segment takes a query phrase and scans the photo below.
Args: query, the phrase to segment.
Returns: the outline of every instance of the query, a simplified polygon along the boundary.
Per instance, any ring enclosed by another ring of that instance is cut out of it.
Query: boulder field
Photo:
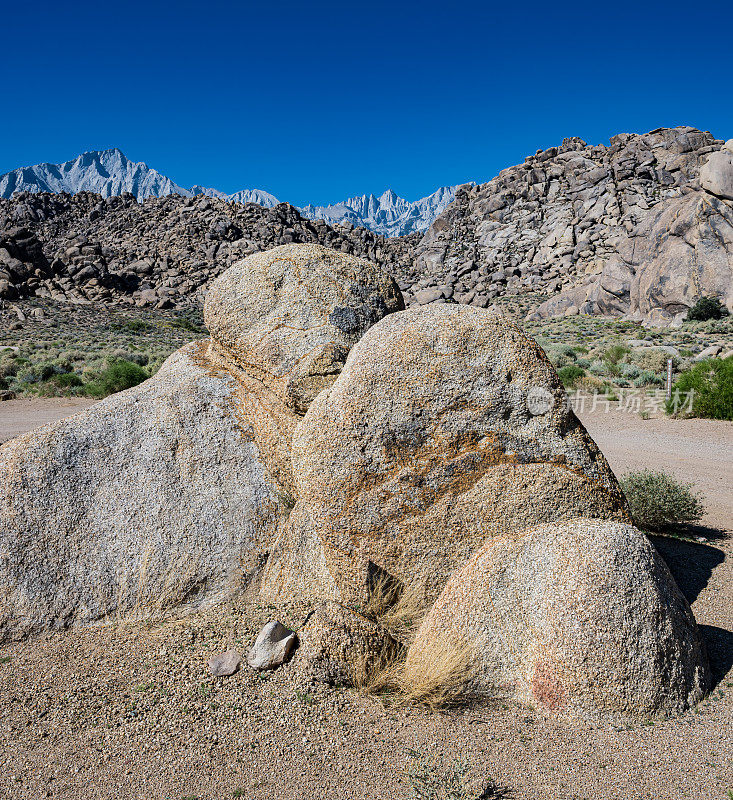
[[[0,447],[0,640],[121,615],[148,616],[172,607],[216,602],[257,579],[263,599],[307,613],[298,660],[309,662],[311,674],[334,682],[349,674],[355,658],[363,665],[401,647],[364,614],[378,590],[395,599],[408,588],[430,610],[406,656],[413,665],[450,640],[470,647],[473,690],[482,695],[508,695],[549,708],[650,713],[678,712],[701,697],[707,686],[707,665],[692,612],[648,540],[631,526],[624,495],[602,454],[570,409],[562,386],[541,348],[510,321],[485,309],[444,304],[404,311],[402,296],[389,274],[367,261],[315,245],[288,245],[247,257],[213,282],[204,310],[212,339],[183,347],[150,380],[72,417],[26,434]]]

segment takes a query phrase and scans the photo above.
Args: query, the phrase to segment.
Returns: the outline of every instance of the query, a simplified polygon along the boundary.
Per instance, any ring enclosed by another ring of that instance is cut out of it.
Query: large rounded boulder
[[[371,328],[353,349],[333,388],[318,395],[293,435],[293,459],[297,504],[270,557],[263,585],[264,596],[276,602],[311,602],[328,597],[358,608],[369,597],[371,585],[387,579],[398,585],[424,584],[426,601],[435,599],[449,577],[489,537],[508,536],[533,524],[580,516],[627,519],[626,503],[606,460],[569,407],[563,387],[542,349],[507,319],[484,309],[442,304],[392,314]]]
[[[251,381],[246,387],[215,368],[206,358],[206,343],[194,343],[173,354],[154,377],[139,386],[110,397],[79,413],[8,441],[0,449],[0,639],[130,613],[147,613],[183,603],[215,599],[235,588],[261,565],[280,520],[288,515],[290,504],[276,453],[284,446],[261,416],[286,420],[289,414],[276,397]]]
[[[235,264],[210,285],[204,308],[205,317],[212,339],[212,355],[234,370],[242,370],[263,383],[295,410],[303,414],[315,396],[334,381],[341,369],[351,348],[373,324],[389,313],[404,308],[401,294],[393,279],[374,263],[314,244],[292,244],[253,254]]]
[[[611,521],[579,519],[531,528],[518,537],[492,538],[452,577],[424,621],[407,655],[407,674],[430,670],[436,654],[451,646],[472,654],[465,673],[473,676],[466,690],[480,695],[513,699],[554,711],[572,710],[665,715],[683,711],[703,697],[709,682],[707,661],[692,612],[665,564],[645,535],[630,525]]]
[[[244,259],[221,276],[213,285],[205,307],[212,340],[195,343],[174,354],[154,377],[137,387],[104,400],[84,412],[14,439],[0,448],[0,639],[131,612],[140,614],[189,602],[217,599],[240,586],[263,565],[278,530],[294,505],[291,436],[313,396],[336,378],[350,348],[370,325],[404,304],[395,282],[371,263],[313,245],[290,245]]]

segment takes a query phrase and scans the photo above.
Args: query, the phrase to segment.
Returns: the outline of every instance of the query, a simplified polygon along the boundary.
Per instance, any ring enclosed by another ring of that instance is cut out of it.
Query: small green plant
[[[10,662],[11,661],[11,657],[6,655],[7,656],[4,656],[0,657],[0,664],[5,664]]]
[[[472,787],[469,774],[470,768],[467,762],[455,760],[453,763],[441,768],[435,757],[428,757],[417,751],[410,749],[406,753],[413,761],[406,771],[411,790],[411,797],[415,800],[498,800],[509,796],[506,791],[490,780],[479,787]]]
[[[702,498],[692,490],[692,484],[679,482],[667,473],[648,470],[627,473],[619,481],[629,504],[634,521],[639,527],[652,530],[660,530],[670,525],[674,525],[695,522],[701,519],[705,510]]]
[[[689,310],[685,321],[699,321],[718,320],[729,315],[729,311],[721,302],[717,297],[701,297],[696,302]]]
[[[119,322],[114,323],[110,326],[113,330],[117,330],[135,333],[140,333],[150,331],[153,327],[151,324],[141,319],[126,319]]]
[[[240,788],[236,788],[232,793],[232,797],[234,798],[238,798],[245,797],[245,791]]]
[[[303,693],[297,690],[295,693],[298,700],[303,703],[307,705],[311,706],[315,705],[316,701],[312,694],[307,692]]]
[[[148,378],[148,373],[137,364],[123,359],[114,359],[109,361],[106,368],[92,381],[85,386],[85,393],[93,397],[103,397],[136,386]]]
[[[733,420],[733,355],[725,359],[712,359],[700,362],[679,377],[672,388],[672,400],[666,404],[667,413],[675,413],[680,410],[680,405],[693,416],[697,417],[724,420]],[[685,401],[692,391],[691,409],[687,408]]]
[[[569,387],[574,387],[578,380],[586,375],[586,373],[584,369],[576,364],[569,364],[558,369],[558,374],[564,386]]]

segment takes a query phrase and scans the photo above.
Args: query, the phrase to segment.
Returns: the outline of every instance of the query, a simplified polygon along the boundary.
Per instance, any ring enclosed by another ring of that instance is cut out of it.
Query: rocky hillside
[[[143,162],[131,162],[117,147],[109,150],[86,152],[66,162],[56,164],[44,163],[15,169],[0,176],[0,197],[10,199],[17,192],[40,192],[76,194],[85,191],[101,194],[105,198],[129,192],[139,200],[176,194],[187,198],[202,195],[240,203],[254,203],[271,209],[281,202],[273,195],[261,189],[244,189],[229,195],[215,188],[195,185],[188,190]],[[298,209],[305,218],[325,220],[330,225],[347,224],[368,229],[385,236],[402,236],[427,229],[435,219],[453,200],[456,186],[440,188],[430,195],[415,201],[407,201],[388,189],[379,197],[372,194],[359,196],[329,205],[308,205]]]
[[[138,202],[131,193],[107,198],[85,192],[74,195],[21,193],[11,200],[0,200],[0,299],[12,300],[32,296],[79,302],[91,301],[118,302],[163,308],[200,305],[210,280],[246,255],[287,243],[316,243],[375,261],[397,276],[407,271],[416,237],[390,240],[362,228],[355,229],[348,225],[331,227],[321,220],[304,220],[295,208],[282,203],[271,210],[255,204],[240,204],[209,197],[187,198],[174,195]]]
[[[665,324],[679,318],[701,293],[717,295],[733,309],[733,143],[726,144],[709,134],[687,127],[659,129],[643,135],[621,134],[612,138],[609,146],[591,146],[576,137],[527,158],[523,164],[508,168],[487,184],[459,187],[455,202],[435,220],[418,246],[412,275],[400,285],[413,302],[426,303],[440,297],[484,307],[499,295],[533,292],[552,296],[536,311],[540,317],[579,314],[613,314]]]

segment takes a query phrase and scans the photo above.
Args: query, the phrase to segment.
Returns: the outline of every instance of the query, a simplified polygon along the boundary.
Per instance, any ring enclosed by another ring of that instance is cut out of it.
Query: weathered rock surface
[[[733,200],[733,139],[727,142],[719,152],[711,153],[706,163],[702,166],[700,174],[700,181],[703,189],[722,198]]]
[[[289,440],[287,427],[268,425],[274,419],[297,419],[269,391],[252,381],[246,385],[217,370],[206,357],[206,343],[194,343],[172,355],[155,377],[132,389],[113,396],[76,415],[13,439],[0,447],[0,639],[115,615],[219,598],[261,566],[280,519],[287,516],[291,504],[286,493],[288,473],[279,474],[278,437]]]
[[[492,538],[451,578],[422,625],[407,657],[411,666],[429,663],[438,641],[470,644],[477,671],[471,690],[496,697],[509,697],[553,710],[575,710],[632,713],[679,713],[703,697],[709,682],[707,661],[692,612],[664,563],[646,537],[632,526],[608,521],[579,519],[564,523],[543,525],[524,532],[520,537]]]
[[[205,318],[213,343],[212,351],[231,369],[240,370],[261,381],[288,405],[304,414],[312,400],[323,388],[331,385],[342,368],[350,349],[372,325],[387,314],[404,308],[401,293],[391,277],[373,263],[317,245],[286,245],[244,258],[212,283],[204,307]]]
[[[367,680],[370,676],[395,659],[400,647],[384,627],[362,615],[334,602],[328,601],[319,605],[299,633],[300,643],[295,664],[316,681],[332,685],[351,685]]]
[[[539,307],[539,317],[576,313],[626,315],[665,325],[688,308],[701,294],[718,296],[733,310],[733,237],[733,206],[727,198],[730,151],[710,134],[687,127],[613,136],[609,145],[590,146],[576,137],[525,159],[526,163],[506,169],[485,185],[460,187],[454,202],[434,222],[417,247],[413,272],[399,276],[407,304],[429,302],[433,290],[458,302],[486,307],[499,295],[531,293],[558,295]]]
[[[263,581],[263,595],[274,602],[315,602],[326,597],[358,608],[369,597],[370,585],[384,573],[405,585],[423,582],[427,599],[435,599],[449,577],[488,537],[509,535],[532,524],[582,515],[626,519],[625,500],[604,458],[566,403],[566,396],[557,375],[539,346],[509,321],[489,311],[455,305],[435,305],[390,315],[370,329],[353,349],[332,389],[318,395],[293,435],[293,458],[297,503],[270,556]]]
[[[334,381],[353,343],[378,319],[403,305],[396,284],[372,263],[314,245],[289,245],[242,261],[217,281],[205,306],[213,340],[188,345],[169,359],[155,377],[136,388],[107,399],[83,413],[13,440],[0,449],[0,638],[136,610],[147,613],[150,607],[176,605],[195,597],[199,601],[235,588],[264,563],[280,521],[286,518],[294,502],[290,446],[294,430],[314,395]]]
[[[249,652],[247,658],[248,665],[254,669],[261,670],[275,669],[285,663],[291,656],[298,643],[298,637],[294,632],[277,621],[271,621],[263,627]]]

